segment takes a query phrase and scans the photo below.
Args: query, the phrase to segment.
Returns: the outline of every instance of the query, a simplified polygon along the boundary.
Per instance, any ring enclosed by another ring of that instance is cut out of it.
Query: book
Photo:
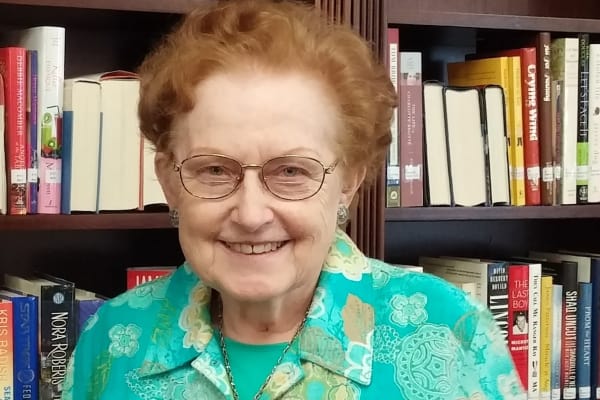
[[[577,38],[560,38],[552,40],[552,59],[551,63],[553,84],[556,91],[555,105],[556,131],[556,150],[555,159],[556,165],[555,170],[558,190],[558,204],[576,204],[577,196],[576,180],[577,164],[577,144],[578,72],[579,44]]]
[[[151,281],[160,277],[165,276],[173,272],[177,268],[173,266],[147,266],[145,267],[128,267],[126,270],[126,283],[127,289],[131,289],[137,286],[147,282]]]
[[[14,389],[15,399],[32,400],[38,399],[39,385],[39,370],[38,313],[38,298],[32,295],[28,295],[24,293],[5,288],[0,288],[0,298],[8,299],[12,302],[13,310],[13,330],[14,358],[13,362],[14,372]]]
[[[422,56],[420,52],[400,51],[398,56],[399,60],[398,81],[399,109],[398,107],[399,121],[398,137],[400,176],[400,207],[414,207],[423,206],[423,149],[422,144],[423,140],[422,107]]]
[[[487,169],[484,132],[482,128],[482,123],[479,90],[474,87],[445,87],[443,91],[445,111],[447,144],[450,184],[452,196],[452,204],[459,206],[480,206],[489,204],[488,184],[487,180],[489,175]]]
[[[576,200],[577,204],[584,204],[588,202],[588,187],[589,167],[588,160],[589,156],[588,151],[588,113],[589,91],[589,51],[590,39],[589,34],[585,33],[578,34],[578,47],[579,51],[578,64],[578,78],[577,124],[576,159]]]
[[[14,357],[13,316],[13,305],[10,299],[0,297],[0,387],[2,391],[2,399],[9,400],[15,399],[14,384]]]
[[[5,160],[5,107],[4,90],[5,92],[3,75],[0,73],[0,160]],[[0,162],[0,214],[7,214],[7,192],[6,169],[5,162]]]
[[[63,158],[61,200],[61,213],[69,214],[73,211],[79,211],[96,212],[98,192],[98,182],[100,154],[101,118],[101,90],[99,82],[83,77],[65,79],[64,86],[63,135]]]
[[[38,311],[40,348],[40,398],[56,399],[60,397],[69,359],[75,346],[75,323],[74,300],[74,287],[73,283],[49,275],[41,274],[22,276],[4,273],[5,285],[13,289],[38,297]]]
[[[525,205],[524,159],[523,150],[523,132],[521,111],[522,103],[520,78],[521,74],[519,57],[492,57],[479,59],[447,63],[448,83],[455,86],[469,86],[500,85],[504,90],[506,102],[506,111],[507,131],[509,139],[509,156],[511,191],[511,205]]]
[[[537,67],[538,113],[539,143],[539,153],[541,173],[541,203],[544,205],[554,205],[554,200],[555,181],[554,174],[554,159],[552,139],[552,95],[551,56],[551,37],[550,32],[539,32],[537,36],[536,45]]]
[[[42,214],[60,214],[60,200],[61,170],[62,166],[60,132],[62,128],[63,93],[65,46],[65,28],[60,26],[36,26],[30,28],[15,30],[8,33],[11,40],[23,47],[37,52],[38,70],[37,143],[37,151],[39,180],[38,197],[38,212]]]
[[[0,49],[0,72],[3,76],[4,86],[5,121],[5,155],[8,199],[7,204],[8,213],[12,215],[25,215],[27,211],[26,187],[27,183],[26,170],[26,146],[27,138],[25,121],[26,117],[26,49],[22,47],[5,47]]]
[[[386,182],[386,207],[400,207],[400,171],[398,149],[399,151],[398,139],[399,135],[398,130],[399,126],[398,117],[398,107],[394,107],[392,117],[390,129],[391,137],[391,141],[387,157]],[[398,68],[399,28],[387,28],[387,40],[388,44],[387,59],[387,63],[389,76],[396,93],[398,93]]]
[[[444,88],[443,83],[436,81],[427,81],[423,83],[423,114],[424,136],[425,186],[426,204],[430,206],[450,206],[452,203],[452,197],[448,165],[448,158],[445,121],[444,98],[443,92]]]

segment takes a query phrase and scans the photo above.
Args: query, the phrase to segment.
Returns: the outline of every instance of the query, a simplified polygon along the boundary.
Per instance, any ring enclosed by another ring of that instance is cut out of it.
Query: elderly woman
[[[347,222],[348,208],[359,186],[380,170],[390,140],[389,127],[396,96],[383,67],[375,62],[366,43],[347,27],[330,25],[306,5],[262,0],[233,1],[192,12],[143,63],[139,112],[142,132],[156,147],[156,171],[178,228],[185,263],[171,276],[143,285],[106,303],[84,329],[70,363],[63,394],[64,399],[476,399],[522,399],[522,390],[503,340],[488,311],[454,287],[430,275],[411,272],[365,257],[338,225]]]

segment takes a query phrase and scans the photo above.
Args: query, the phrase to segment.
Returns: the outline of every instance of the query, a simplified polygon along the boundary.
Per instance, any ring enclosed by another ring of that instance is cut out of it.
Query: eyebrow
[[[270,158],[289,155],[294,155],[307,156],[319,159],[321,156],[319,153],[312,149],[305,147],[300,146],[298,147],[290,148],[285,151],[278,154],[273,154]],[[238,157],[226,152],[225,152],[213,147],[195,147],[187,154],[187,158],[188,157],[199,154],[217,154],[222,155],[236,159]]]

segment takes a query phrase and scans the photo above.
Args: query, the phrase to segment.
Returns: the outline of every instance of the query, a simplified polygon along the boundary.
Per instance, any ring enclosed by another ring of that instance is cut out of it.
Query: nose
[[[246,169],[244,178],[234,196],[236,204],[232,212],[232,221],[248,232],[256,232],[273,221],[274,216],[270,204],[274,199],[263,185],[259,173],[260,171],[256,169]]]

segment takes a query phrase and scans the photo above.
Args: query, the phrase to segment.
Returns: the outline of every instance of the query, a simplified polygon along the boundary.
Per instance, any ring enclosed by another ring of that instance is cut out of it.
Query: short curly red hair
[[[390,141],[390,125],[393,109],[396,105],[396,94],[385,68],[373,56],[368,44],[348,26],[330,23],[312,7],[305,4],[288,1],[258,0],[230,0],[194,10],[183,19],[146,58],[139,69],[141,84],[139,114],[141,131],[157,150],[172,155],[171,147],[174,121],[194,108],[194,88],[212,74],[241,67],[251,62],[272,71],[295,71],[307,73],[320,77],[338,105],[343,132],[339,132],[339,157],[347,168],[366,167],[367,179],[376,176],[384,162]]]

